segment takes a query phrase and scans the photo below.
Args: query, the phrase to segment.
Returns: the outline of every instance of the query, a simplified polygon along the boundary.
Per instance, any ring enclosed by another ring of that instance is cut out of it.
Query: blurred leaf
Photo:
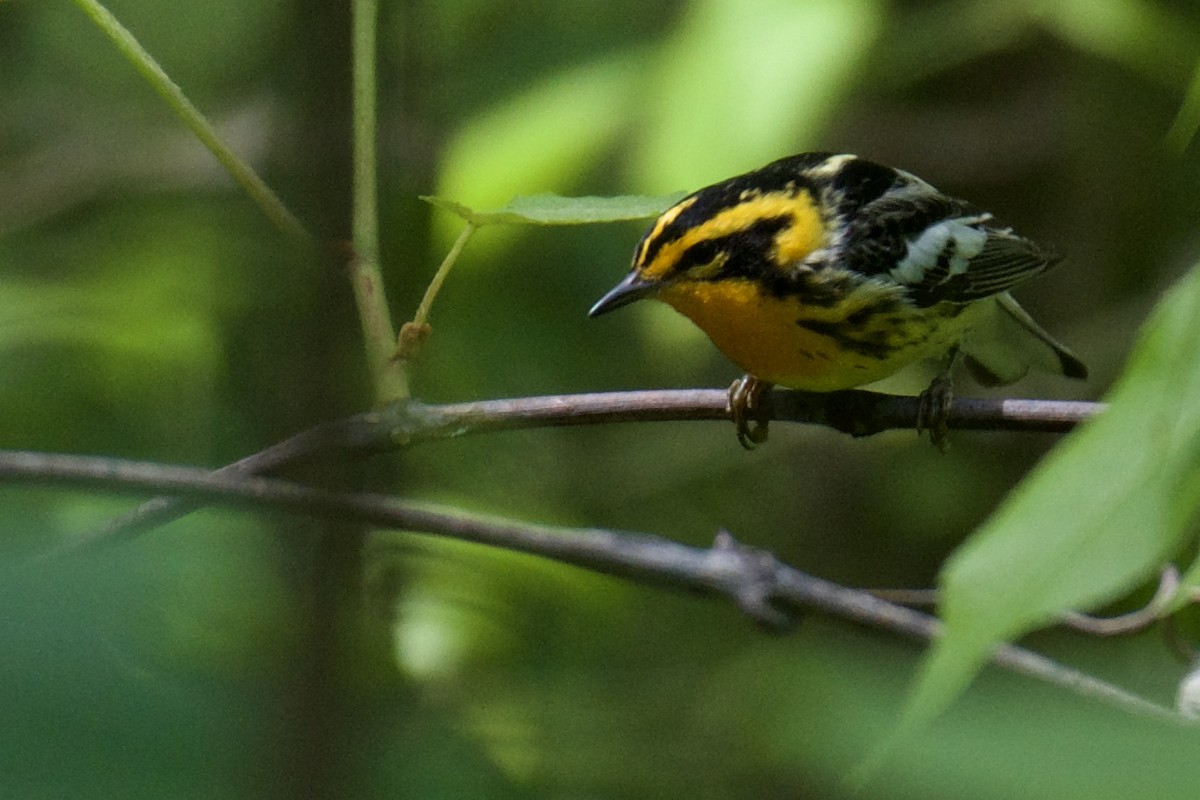
[[[996,644],[1053,621],[1070,609],[1086,608],[1121,595],[1153,573],[1192,532],[1200,502],[1200,336],[1200,266],[1166,296],[1146,326],[1126,372],[1111,394],[1109,410],[1063,443],[1009,498],[990,520],[947,562],[942,574],[940,599],[946,631],[934,648],[909,707],[909,720],[927,720],[943,710],[968,684]]]
[[[637,71],[635,62],[626,54],[565,72],[555,73],[543,83],[506,101],[490,111],[467,121],[447,144],[438,183],[438,195],[455,198],[474,206],[496,205],[519,193],[531,193],[565,187],[614,142],[623,125]]]
[[[0,400],[6,410],[0,431],[10,445],[102,451],[204,460],[215,444],[210,426],[216,424],[212,402],[220,384],[228,375],[223,349],[227,343],[224,320],[247,303],[252,288],[242,274],[226,265],[237,262],[221,234],[226,215],[210,216],[193,209],[186,219],[169,207],[151,211],[137,206],[124,214],[110,213],[59,236],[57,247],[24,245],[12,239],[0,246],[0,351],[7,367],[0,379]],[[85,265],[68,275],[57,269],[61,263]]]
[[[1200,128],[1200,61],[1198,61],[1185,97],[1174,120],[1165,137],[1168,148],[1178,154],[1183,154]]]
[[[114,2],[110,8],[166,69],[196,98],[195,94],[253,79],[254,74],[270,61],[272,50],[262,44],[285,23],[287,6],[279,0],[245,3],[234,0],[217,0],[206,4],[175,3],[171,15],[163,15],[155,4],[142,2]],[[108,47],[93,29],[84,29],[79,23],[83,18],[77,9],[65,4],[53,4],[45,13],[30,17],[35,28],[29,32],[41,43],[35,54],[41,68],[55,70],[75,84],[110,96],[128,91],[133,74],[128,64],[107,61]]]
[[[1197,557],[1186,572],[1181,578],[1180,585],[1168,608],[1174,612],[1185,607],[1196,603],[1196,598],[1200,590],[1200,557]]]
[[[871,71],[876,89],[895,91],[916,86],[935,75],[949,73],[972,61],[1013,46],[1029,29],[1033,21],[1030,10],[1016,3],[975,2],[965,3],[954,0],[924,7],[916,7],[908,14],[900,16],[893,23],[888,47],[881,49]],[[930,53],[937,53],[937,58],[930,58]]]
[[[683,197],[683,192],[659,197],[636,196],[632,195],[605,197],[566,197],[550,194],[516,197],[503,207],[492,211],[479,211],[452,200],[434,196],[421,196],[422,200],[448,211],[477,226],[498,224],[564,225],[602,223],[645,219],[657,216]]]
[[[1031,0],[1029,10],[1042,17],[1049,28],[1075,46],[1121,64],[1137,73],[1174,85],[1186,80],[1186,72],[1200,50],[1200,39],[1193,25],[1181,16],[1173,14],[1161,4],[1142,0],[1059,0],[1047,3],[1042,0]]]
[[[702,0],[690,5],[684,23],[666,45],[662,65],[646,95],[648,124],[639,129],[644,135],[636,161],[637,184],[657,191],[696,186],[736,174],[781,156],[809,148],[821,134],[857,69],[870,51],[882,21],[883,5],[875,0],[812,0],[800,4],[791,0]]]
[[[535,659],[528,649],[528,639],[548,636],[561,642],[572,633],[561,629],[552,609],[570,606],[575,613],[592,615],[598,622],[620,614],[621,600],[629,595],[629,587],[606,577],[532,556],[448,539],[434,539],[381,530],[373,537],[368,554],[369,582],[377,588],[379,605],[390,609],[396,665],[416,681],[446,681],[479,669],[490,673],[502,666]]]

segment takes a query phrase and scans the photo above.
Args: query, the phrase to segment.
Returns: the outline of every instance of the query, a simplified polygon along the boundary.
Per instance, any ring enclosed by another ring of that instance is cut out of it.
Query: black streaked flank
[[[844,322],[848,325],[855,328],[862,328],[871,321],[878,312],[876,308],[868,305],[846,316]]]
[[[848,335],[841,321],[799,319],[796,324],[801,327],[828,338],[841,349],[883,361],[895,352],[895,343],[891,341],[887,331],[879,330],[870,332],[866,338],[859,338]]]
[[[800,268],[787,275],[780,274],[765,287],[769,294],[780,298],[787,297],[794,297],[804,304],[825,308],[833,308],[840,304],[856,285],[857,281],[848,273],[828,269],[820,270]]]

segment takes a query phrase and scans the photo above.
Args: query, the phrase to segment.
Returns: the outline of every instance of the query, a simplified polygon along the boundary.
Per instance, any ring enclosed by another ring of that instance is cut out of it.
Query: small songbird
[[[1009,288],[1051,267],[1059,258],[1030,241],[992,223],[992,215],[944,194],[910,173],[849,155],[818,152],[792,156],[694,192],[663,213],[636,246],[632,271],[590,309],[590,317],[654,296],[693,321],[746,375],[730,388],[730,409],[742,444],[748,447],[767,438],[762,393],[773,384],[823,393],[875,383],[917,360],[949,355],[947,369],[922,396],[923,410],[944,415],[931,426],[936,438],[949,402],[948,366],[959,353],[979,383],[998,386],[1018,380],[1032,367],[1082,380],[1087,366],[1039,326],[1008,293]]]

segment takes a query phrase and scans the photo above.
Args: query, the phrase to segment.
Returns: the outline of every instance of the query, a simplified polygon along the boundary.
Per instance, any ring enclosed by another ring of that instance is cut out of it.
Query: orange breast
[[[847,326],[845,334],[888,343],[887,348],[848,347],[846,341],[805,327],[798,322],[839,323],[873,299],[869,292],[857,292],[833,308],[801,305],[795,298],[780,298],[764,295],[752,281],[685,282],[664,288],[658,297],[692,320],[730,360],[745,371],[765,381],[811,391],[832,391],[860,386],[886,377],[917,360],[947,351],[961,336],[968,319],[950,318],[928,310],[909,309],[882,314],[865,325]]]

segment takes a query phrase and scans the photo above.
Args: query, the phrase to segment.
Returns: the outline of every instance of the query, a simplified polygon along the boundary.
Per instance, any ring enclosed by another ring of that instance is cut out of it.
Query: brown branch
[[[712,548],[694,548],[654,535],[589,528],[554,528],[407,503],[383,495],[327,492],[276,479],[211,473],[200,469],[83,456],[0,451],[0,480],[186,495],[189,499],[335,517],[371,525],[442,536],[522,552],[633,581],[696,591],[729,599],[756,621],[774,628],[789,623],[795,612],[817,611],[833,617],[927,641],[940,635],[940,622],[929,615],[886,602],[868,592],[839,586],[796,570],[765,551],[740,545],[727,532],[719,534]],[[1179,723],[1189,722],[1173,711],[1023,648],[1004,644],[993,653],[994,664],[1051,683],[1130,712]]]
[[[533,397],[438,405],[407,401],[318,426],[216,471],[217,475],[270,474],[288,464],[333,451],[366,455],[403,448],[420,443],[509,430],[631,422],[729,420],[727,391],[717,389],[692,389],[619,392]],[[778,390],[770,394],[772,420],[823,425],[860,437],[889,429],[916,428],[918,399],[859,390],[830,393],[812,393]],[[958,398],[953,402],[947,422],[952,429],[1064,432],[1101,411],[1103,404],[1065,401]],[[121,542],[196,509],[196,502],[161,496],[145,503],[80,539],[76,547]]]
[[[392,435],[399,445],[463,435],[524,428],[612,423],[700,420],[730,420],[727,391],[719,389],[638,391],[537,397],[435,406],[410,403],[405,417]],[[918,398],[860,390],[818,393],[776,389],[768,395],[772,420],[825,426],[855,436],[865,436],[889,430],[917,428]],[[947,419],[950,429],[1064,433],[1103,410],[1103,404],[1090,402],[1012,399],[955,398]]]
[[[299,464],[324,454],[334,452],[368,452],[382,447],[391,422],[380,413],[367,412],[313,427],[274,445],[209,473],[221,477],[234,477],[242,475],[271,475],[286,466]],[[117,544],[131,539],[149,530],[184,516],[202,505],[196,498],[161,496],[147,501],[66,545],[65,549],[76,551]]]

